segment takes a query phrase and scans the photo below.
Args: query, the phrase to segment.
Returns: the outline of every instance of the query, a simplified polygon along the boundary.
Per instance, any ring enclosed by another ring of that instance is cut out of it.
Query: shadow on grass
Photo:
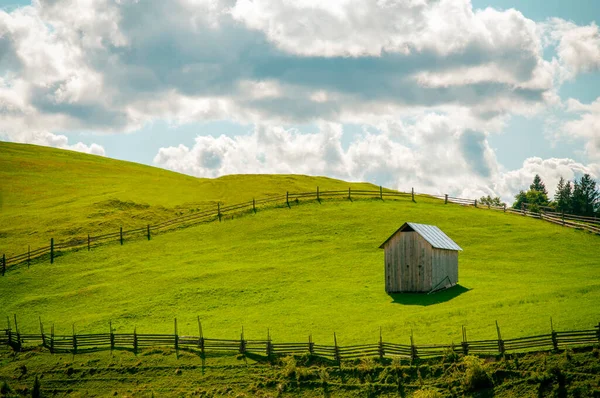
[[[424,293],[390,293],[389,295],[393,300],[394,303],[409,305],[428,306],[443,303],[449,301],[472,289],[470,289],[458,284],[450,288],[430,294]]]

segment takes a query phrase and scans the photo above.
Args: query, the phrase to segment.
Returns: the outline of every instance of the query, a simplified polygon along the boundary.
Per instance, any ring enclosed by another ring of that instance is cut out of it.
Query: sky
[[[552,194],[560,176],[572,180],[586,173],[600,179],[600,32],[597,26],[600,4],[597,0],[401,0],[175,0],[167,2],[155,0],[0,0],[0,140],[51,146],[142,163],[204,178],[243,173],[289,173],[327,176],[354,181],[366,181],[392,188],[475,198],[484,195],[499,196],[510,203],[517,191],[527,188],[535,174],[540,174]]]

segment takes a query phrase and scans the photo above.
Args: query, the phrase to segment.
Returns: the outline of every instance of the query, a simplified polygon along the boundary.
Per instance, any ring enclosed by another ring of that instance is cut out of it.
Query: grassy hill
[[[227,176],[215,179],[197,178],[153,167],[70,151],[38,146],[0,142],[0,253],[9,256],[27,252],[28,244],[33,248],[47,246],[50,237],[60,240],[117,231],[121,225],[127,230],[186,214],[193,209],[216,208],[216,203],[231,204],[292,191],[300,192],[313,191],[319,186],[331,189],[347,189],[350,185],[354,188],[375,189],[372,184],[353,184],[329,178],[297,175],[267,175]]]
[[[335,330],[340,344],[377,341],[380,326],[387,340],[406,343],[412,329],[417,343],[459,342],[461,326],[466,324],[470,338],[495,338],[494,321],[498,320],[505,338],[549,332],[551,315],[556,329],[589,328],[600,320],[597,304],[600,300],[599,237],[521,216],[449,204],[419,196],[415,204],[406,200],[309,201],[287,208],[271,209],[220,223],[216,222],[157,236],[150,241],[135,240],[85,251],[63,253],[53,265],[42,263],[16,269],[0,280],[0,307],[5,315],[19,314],[21,330],[36,332],[38,315],[48,324],[55,323],[57,333],[70,333],[73,322],[78,331],[106,331],[110,319],[118,331],[171,332],[173,317],[177,317],[181,334],[196,334],[196,315],[202,318],[206,337],[237,338],[243,325],[247,339],[264,338],[269,327],[274,341],[306,340],[311,332],[315,341],[330,342]],[[1,144],[0,167],[3,182],[2,245],[59,235],[76,234],[89,228],[113,228],[123,221],[143,223],[160,216],[171,217],[179,209],[210,204],[218,200],[231,203],[266,194],[288,190],[345,189],[347,182],[300,176],[232,176],[215,180],[197,179],[144,166],[69,152],[23,145]],[[464,249],[459,258],[459,287],[432,295],[389,295],[384,292],[383,253],[378,247],[404,220],[438,225]],[[144,205],[139,208],[119,205],[128,202]]]

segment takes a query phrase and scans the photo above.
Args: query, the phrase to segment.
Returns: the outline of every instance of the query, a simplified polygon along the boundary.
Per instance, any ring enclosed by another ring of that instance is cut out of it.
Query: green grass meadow
[[[321,190],[368,189],[379,189],[373,185],[365,183],[351,183],[324,177],[311,177],[300,175],[267,175],[225,176],[217,179],[197,178],[153,167],[70,151],[38,146],[0,142],[0,255],[5,254],[9,257],[27,252],[29,245],[32,249],[49,245],[49,240],[52,236],[58,241],[119,231],[120,226],[127,230],[170,219],[199,210],[216,209],[219,201],[223,206],[290,192],[314,192],[319,185]]]
[[[238,339],[243,325],[247,339],[265,339],[268,327],[274,341],[305,341],[311,333],[315,342],[331,344],[335,331],[340,345],[377,342],[381,326],[386,341],[408,342],[412,330],[417,344],[460,342],[462,324],[467,327],[469,339],[496,338],[495,320],[499,322],[504,339],[549,332],[551,316],[556,329],[590,329],[600,321],[600,237],[522,216],[450,204],[418,196],[415,204],[408,199],[382,201],[378,199],[308,201],[288,207],[265,209],[229,220],[200,225],[154,236],[151,241],[138,239],[71,252],[62,252],[53,265],[45,261],[12,269],[0,281],[0,315],[17,314],[22,333],[38,332],[38,315],[47,327],[54,323],[57,334],[70,334],[74,323],[77,332],[107,332],[110,320],[119,332],[170,333],[177,316],[180,334],[198,334],[196,316],[201,316],[205,337]],[[16,163],[22,157],[36,163],[52,162],[72,178],[27,166],[21,180],[13,176],[3,181],[2,246],[32,238],[26,231],[45,238],[56,214],[64,215],[53,232],[61,234],[69,228],[101,227],[104,219],[95,206],[104,199],[149,204],[145,209],[105,211],[111,228],[116,221],[152,218],[160,205],[172,213],[181,206],[226,198],[231,204],[264,193],[279,193],[289,185],[304,191],[319,184],[324,189],[338,189],[344,182],[301,176],[235,176],[214,180],[200,180],[148,167],[46,148],[1,144],[12,153],[0,155],[3,176],[19,172]],[[387,295],[384,290],[384,253],[377,247],[406,220],[437,225],[465,250],[459,254],[459,287],[431,295],[411,294]],[[45,195],[44,191],[16,192],[14,185],[61,185],[62,195]],[[91,174],[101,182],[84,179]]]

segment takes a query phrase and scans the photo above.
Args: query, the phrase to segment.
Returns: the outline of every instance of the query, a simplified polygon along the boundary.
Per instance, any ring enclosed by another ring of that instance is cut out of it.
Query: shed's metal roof
[[[462,251],[462,248],[458,245],[442,231],[437,226],[407,222],[406,222],[385,241],[380,246],[381,249],[396,233],[407,229],[411,229],[420,235],[435,248],[441,249]]]

